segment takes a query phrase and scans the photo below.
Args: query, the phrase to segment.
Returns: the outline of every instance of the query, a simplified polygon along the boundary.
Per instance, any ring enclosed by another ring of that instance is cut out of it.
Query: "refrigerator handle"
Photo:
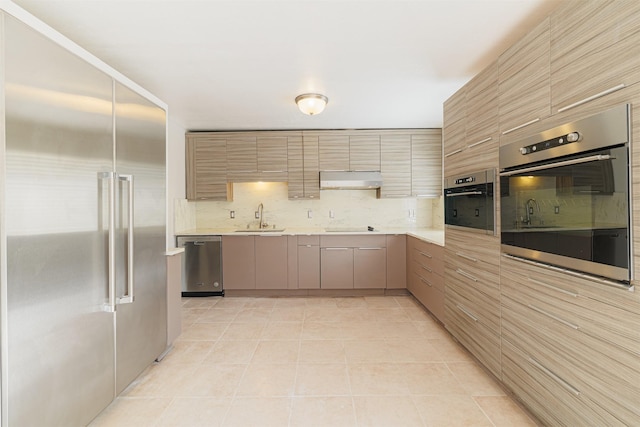
[[[112,172],[98,172],[99,189],[102,189],[104,180],[108,182],[108,217],[107,221],[108,237],[108,301],[103,306],[103,311],[110,312],[115,312],[116,275],[115,272],[115,233],[116,229],[115,200],[115,174]],[[102,209],[100,209],[100,216],[102,213]],[[102,220],[100,226],[102,228]],[[102,201],[102,197],[99,199]]]
[[[127,241],[127,274],[126,291],[124,295],[118,298],[117,304],[126,304],[133,303],[134,299],[134,261],[133,259],[134,253],[134,182],[133,175],[118,175],[119,180],[127,184],[128,196],[128,210],[127,214],[128,220]]]

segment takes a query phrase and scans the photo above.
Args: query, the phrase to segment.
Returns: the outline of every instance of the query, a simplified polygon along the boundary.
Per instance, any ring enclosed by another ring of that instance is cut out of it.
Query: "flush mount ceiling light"
[[[313,115],[321,113],[325,107],[328,102],[328,98],[324,95],[313,93],[308,93],[299,95],[295,98],[295,102],[302,113],[309,115]]]

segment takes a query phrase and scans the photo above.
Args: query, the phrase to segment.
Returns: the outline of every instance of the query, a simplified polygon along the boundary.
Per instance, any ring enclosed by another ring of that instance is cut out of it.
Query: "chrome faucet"
[[[260,203],[258,207],[259,217],[259,230],[268,226],[269,225],[265,223],[263,219],[263,210],[264,208],[263,203]]]
[[[525,206],[525,218],[522,222],[527,225],[531,225],[531,220],[532,222],[531,216],[533,213],[533,207],[534,205],[539,213],[540,209],[538,203],[535,199],[531,198],[526,201]]]

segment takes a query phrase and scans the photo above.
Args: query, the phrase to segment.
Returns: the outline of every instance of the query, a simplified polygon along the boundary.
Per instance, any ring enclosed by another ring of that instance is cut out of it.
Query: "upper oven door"
[[[489,170],[463,177],[445,179],[446,187],[444,191],[445,201],[445,222],[446,226],[462,227],[471,231],[477,231],[488,234],[494,234],[494,204],[493,190],[494,170]]]

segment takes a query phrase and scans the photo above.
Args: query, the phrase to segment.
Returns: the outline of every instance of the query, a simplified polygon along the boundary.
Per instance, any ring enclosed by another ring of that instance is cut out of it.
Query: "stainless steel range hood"
[[[378,171],[320,171],[320,189],[376,189],[381,187],[383,183],[382,174]]]

